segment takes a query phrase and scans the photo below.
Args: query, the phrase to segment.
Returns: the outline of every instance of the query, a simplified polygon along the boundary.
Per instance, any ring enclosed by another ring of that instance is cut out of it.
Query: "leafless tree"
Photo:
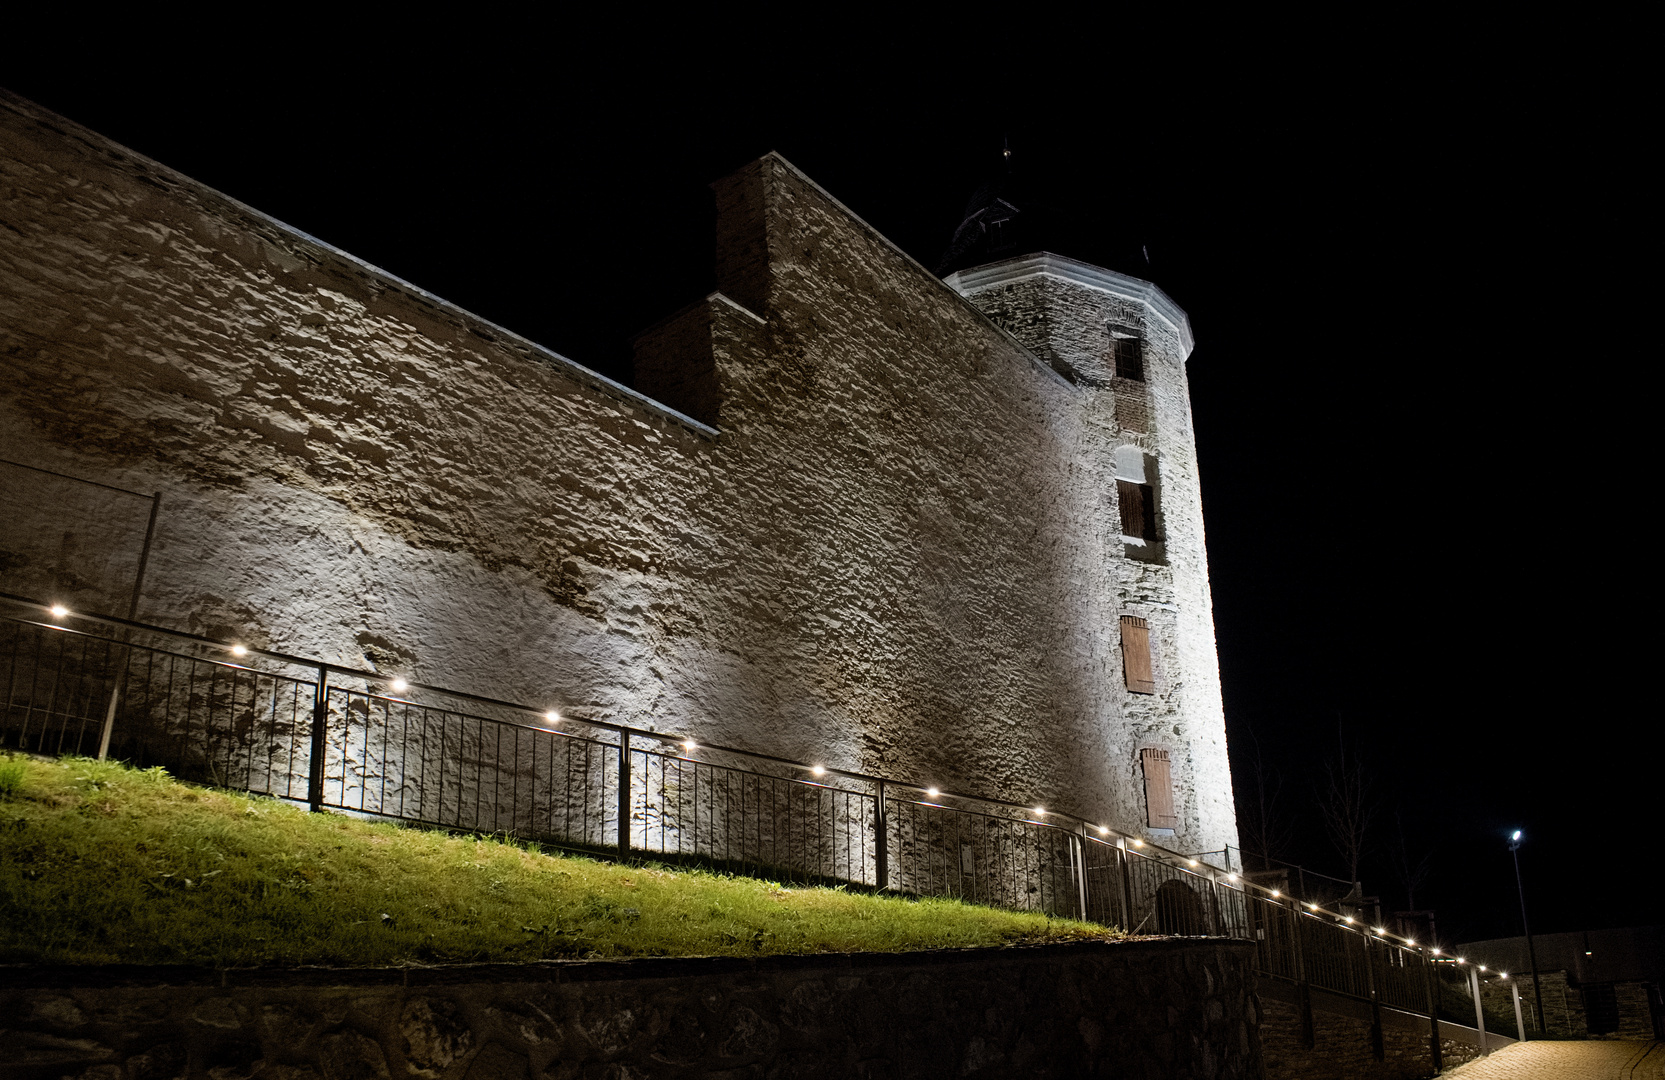
[[[1372,790],[1371,780],[1356,752],[1349,755],[1338,724],[1338,755],[1325,764],[1325,781],[1318,791],[1317,806],[1327,832],[1338,853],[1348,867],[1349,880],[1357,882],[1360,864],[1378,809]]]
[[[1432,853],[1424,849],[1418,858],[1413,861],[1400,810],[1396,808],[1394,815],[1395,833],[1391,846],[1392,857],[1407,899],[1407,910],[1418,910],[1415,898],[1417,890],[1427,878],[1432,869]]]
[[[1248,735],[1248,763],[1247,789],[1239,794],[1239,823],[1245,852],[1259,854],[1266,868],[1270,868],[1270,859],[1280,859],[1293,834],[1293,823],[1280,805],[1284,778],[1277,769],[1267,763],[1252,725],[1245,723],[1244,728]]]

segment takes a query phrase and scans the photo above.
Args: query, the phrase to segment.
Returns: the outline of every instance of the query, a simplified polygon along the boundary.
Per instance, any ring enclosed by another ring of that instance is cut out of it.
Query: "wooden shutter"
[[[1152,668],[1148,625],[1146,619],[1130,616],[1121,616],[1121,645],[1124,663],[1124,677],[1127,688],[1136,693],[1154,694],[1156,689]]]
[[[1151,486],[1124,480],[1117,480],[1118,498],[1123,535],[1141,538],[1151,543],[1156,540],[1154,517],[1154,498]]]
[[[1147,824],[1153,828],[1178,829],[1178,819],[1174,806],[1169,750],[1156,748],[1143,748],[1140,752],[1143,769],[1147,807]]]

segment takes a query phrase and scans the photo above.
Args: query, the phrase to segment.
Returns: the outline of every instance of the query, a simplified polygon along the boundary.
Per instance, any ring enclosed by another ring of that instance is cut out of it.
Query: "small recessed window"
[[[1111,351],[1116,377],[1137,381],[1144,381],[1144,376],[1142,340],[1135,336],[1127,336],[1119,334],[1112,328],[1111,333]]]
[[[1143,769],[1147,809],[1147,823],[1150,828],[1178,829],[1178,817],[1175,810],[1171,774],[1170,752],[1165,749],[1147,747],[1140,750]]]
[[[1120,620],[1121,632],[1121,646],[1124,664],[1124,678],[1127,689],[1133,692],[1153,695],[1156,691],[1151,658],[1148,623],[1144,618],[1123,615]]]
[[[1157,540],[1155,491],[1147,479],[1154,470],[1154,464],[1138,447],[1121,447],[1114,458],[1122,536],[1153,544]]]

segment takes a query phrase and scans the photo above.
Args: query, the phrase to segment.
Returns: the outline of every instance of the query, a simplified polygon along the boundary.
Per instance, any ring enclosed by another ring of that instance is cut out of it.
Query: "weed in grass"
[[[21,791],[26,771],[24,763],[14,757],[9,756],[0,760],[0,801],[15,798]]]
[[[800,888],[719,873],[546,854],[514,838],[461,837],[316,813],[274,800],[187,786],[158,770],[136,771],[114,763],[18,758],[0,817],[0,962],[278,964],[358,965],[556,958],[901,950],[979,946],[1111,936],[1105,927],[932,899],[904,900],[826,888]]]

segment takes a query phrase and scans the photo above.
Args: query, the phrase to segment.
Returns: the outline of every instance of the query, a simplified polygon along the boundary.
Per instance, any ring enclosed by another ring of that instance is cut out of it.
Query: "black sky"
[[[1403,903],[1386,851],[1397,809],[1411,848],[1433,852],[1437,868],[1422,892],[1449,940],[1518,933],[1519,914],[1504,833],[1520,826],[1535,930],[1567,930],[1660,921],[1660,906],[1642,886],[1665,851],[1656,834],[1661,741],[1651,679],[1655,542],[1644,527],[1651,425],[1643,369],[1657,350],[1642,328],[1656,307],[1654,179],[1645,153],[1659,121],[1622,49],[1596,64],[1589,40],[1507,42],[1479,31],[1439,46],[1342,35],[1319,48],[1181,50],[1166,38],[1138,47],[1060,31],[1060,52],[973,35],[959,42],[835,43],[807,52],[710,44],[694,64],[680,43],[499,37],[472,52],[460,40],[403,52],[374,37],[196,50],[54,44],[0,61],[0,84],[594,369],[628,380],[628,335],[712,288],[710,181],[775,148],[922,263],[933,265],[1005,138],[1030,187],[1079,217],[1072,255],[1154,280],[1190,312],[1198,344],[1189,364],[1228,726],[1241,798],[1250,730],[1281,775],[1294,833],[1284,855],[1332,873],[1340,863],[1314,822],[1311,791],[1339,735],[1367,758],[1383,813],[1365,885]],[[1126,265],[1133,244],[1149,249],[1149,265]]]

